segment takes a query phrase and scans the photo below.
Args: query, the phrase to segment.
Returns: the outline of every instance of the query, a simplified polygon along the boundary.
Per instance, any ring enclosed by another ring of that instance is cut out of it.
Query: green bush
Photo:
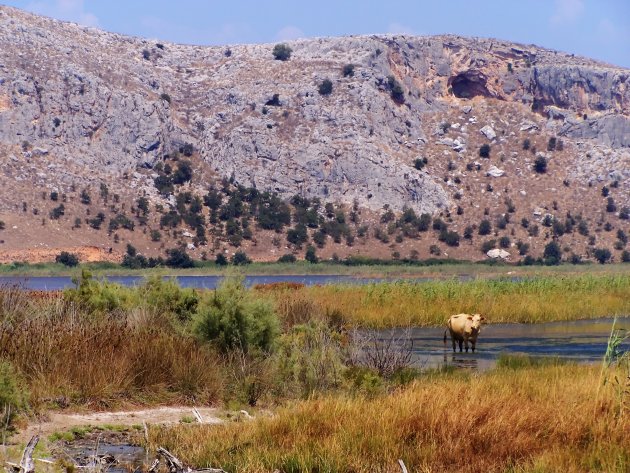
[[[318,263],[319,259],[316,254],[316,248],[311,245],[310,244],[307,248],[305,255],[305,260],[313,264]]]
[[[537,173],[541,174],[546,173],[547,169],[547,161],[545,157],[544,156],[540,156],[538,157],[537,157],[534,163],[534,169]]]
[[[284,61],[286,61],[290,59],[292,52],[292,50],[287,44],[281,43],[275,45],[272,52],[274,59]]]
[[[394,76],[388,76],[388,84],[392,98],[396,103],[401,104],[405,102],[404,90],[401,85],[398,81]]]
[[[611,251],[605,248],[594,249],[593,255],[597,261],[601,264],[604,264],[610,261],[612,257]]]
[[[560,264],[562,258],[562,254],[560,246],[557,242],[553,241],[546,245],[543,253],[544,265],[556,265]]]
[[[322,81],[318,88],[318,91],[320,95],[329,95],[332,93],[333,89],[333,84],[331,80],[327,78]]]
[[[12,430],[14,420],[18,412],[26,407],[27,403],[27,394],[11,364],[7,361],[0,360],[0,434],[4,434],[5,428]]]
[[[242,251],[237,251],[233,256],[231,259],[231,263],[236,266],[243,265],[251,264],[252,260],[248,257],[246,253]]]
[[[79,257],[75,254],[64,251],[56,256],[55,261],[69,267],[76,267],[79,263]]]
[[[350,77],[354,76],[355,65],[353,64],[345,64],[342,71],[344,77]]]
[[[491,150],[491,148],[489,144],[484,144],[480,147],[479,152],[479,156],[483,158],[489,158]]]
[[[211,297],[206,300],[199,306],[194,322],[194,330],[201,339],[215,344],[219,350],[225,353],[235,350],[240,350],[245,353],[255,350],[269,352],[273,349],[276,338],[279,332],[279,322],[271,304],[266,300],[255,298],[244,287],[243,278],[229,278],[224,280]]]
[[[492,226],[489,220],[485,219],[480,222],[480,224],[478,230],[479,235],[486,235],[490,234],[492,230]]]
[[[280,263],[294,263],[298,260],[297,259],[293,254],[285,254],[281,256],[280,256],[277,261]]]
[[[175,248],[166,250],[167,258],[164,263],[169,267],[174,268],[190,268],[194,267],[194,260],[188,255],[184,249],[178,248]]]

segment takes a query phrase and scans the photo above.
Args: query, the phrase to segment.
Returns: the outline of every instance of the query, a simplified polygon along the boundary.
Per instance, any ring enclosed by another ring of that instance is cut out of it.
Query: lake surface
[[[603,319],[535,324],[495,324],[483,326],[477,342],[477,352],[453,353],[450,338],[447,333],[447,345],[443,344],[444,328],[417,328],[406,330],[380,331],[380,339],[384,341],[392,336],[396,339],[405,340],[413,347],[412,359],[415,366],[423,368],[437,368],[446,365],[483,371],[494,367],[499,354],[523,354],[543,357],[555,357],[582,362],[600,362],[605,353],[613,322],[612,318]],[[617,319],[617,327],[630,331],[630,316]],[[630,343],[627,339],[622,349],[630,350]]]
[[[430,278],[403,278],[397,277],[381,278],[358,277],[338,275],[271,275],[267,276],[261,275],[245,276],[245,285],[249,287],[258,284],[264,284],[282,282],[288,282],[301,283],[307,285],[342,284],[364,284],[409,279],[420,282],[430,280]],[[16,285],[31,290],[59,290],[75,286],[70,277],[60,276],[56,277],[50,276],[37,277],[1,276],[0,281],[0,286],[12,286]],[[174,279],[183,287],[215,289],[220,283],[224,276],[206,275],[208,276],[165,276],[165,279],[170,278]],[[141,276],[105,276],[106,280],[128,286],[140,284],[145,279]],[[462,275],[463,279],[470,278]]]

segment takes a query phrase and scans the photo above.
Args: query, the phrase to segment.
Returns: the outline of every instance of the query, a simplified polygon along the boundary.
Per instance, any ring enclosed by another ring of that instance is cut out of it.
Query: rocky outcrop
[[[274,61],[271,51],[274,45],[238,45],[226,47],[186,46],[127,37],[35,16],[7,7],[0,7],[0,143],[12,151],[0,160],[35,147],[46,150],[52,166],[41,181],[65,181],[54,174],[74,163],[72,181],[110,175],[113,179],[152,167],[166,155],[190,143],[203,169],[199,176],[233,177],[234,181],[290,196],[298,193],[379,209],[386,204],[398,211],[407,205],[421,212],[434,212],[454,205],[443,181],[413,167],[414,160],[423,155],[427,141],[424,119],[448,107],[451,101],[480,97],[523,103],[543,113],[546,105],[555,107],[552,120],[563,136],[596,141],[612,148],[630,148],[630,90],[627,70],[539,48],[492,40],[455,37],[369,36],[291,41],[293,53],[289,61]],[[328,77],[334,82],[332,94],[319,94],[318,85]],[[465,143],[453,139],[452,150],[464,152]],[[341,73],[347,64],[355,64],[353,75]],[[484,134],[491,140],[497,135],[489,125]],[[208,184],[200,177],[196,184],[202,187]]]

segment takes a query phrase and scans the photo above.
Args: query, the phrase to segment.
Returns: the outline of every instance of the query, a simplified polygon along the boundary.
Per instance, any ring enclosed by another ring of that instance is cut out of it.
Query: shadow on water
[[[483,371],[493,368],[501,354],[526,355],[537,357],[557,358],[563,360],[588,363],[601,360],[605,352],[613,321],[612,317],[603,319],[533,324],[491,324],[483,327],[478,339],[476,352],[453,353],[449,336],[446,346],[443,342],[444,328],[418,328],[399,330],[389,330],[380,332],[379,339],[384,341],[391,337],[398,339],[406,336],[413,348],[412,361],[417,368],[439,368],[445,366],[453,366],[458,368]],[[630,317],[617,318],[617,328],[630,330]],[[627,341],[621,348],[630,351],[630,342]]]

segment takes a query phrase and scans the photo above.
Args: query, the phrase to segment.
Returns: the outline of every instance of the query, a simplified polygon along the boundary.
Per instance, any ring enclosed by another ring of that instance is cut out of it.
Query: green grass
[[[74,276],[81,273],[81,269],[86,269],[98,277],[109,275],[113,276],[132,275],[140,276],[155,275],[187,275],[216,275],[223,276],[236,271],[251,275],[336,275],[381,277],[408,276],[446,278],[461,275],[473,276],[482,278],[504,275],[520,276],[576,274],[630,274],[630,264],[615,264],[601,265],[591,264],[575,265],[565,264],[558,266],[517,266],[504,263],[474,262],[467,261],[443,260],[431,260],[412,264],[394,262],[390,264],[370,264],[349,266],[341,263],[327,262],[316,264],[300,261],[293,263],[254,263],[238,268],[217,266],[212,262],[197,262],[198,266],[188,269],[156,268],[132,270],[110,262],[84,263],[73,269],[58,263],[22,263],[0,264],[0,275],[11,276]]]

